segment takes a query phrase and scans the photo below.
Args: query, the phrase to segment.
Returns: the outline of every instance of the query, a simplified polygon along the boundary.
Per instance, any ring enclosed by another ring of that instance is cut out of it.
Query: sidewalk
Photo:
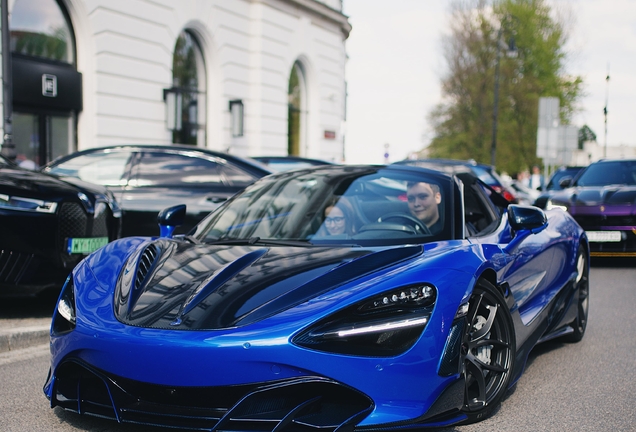
[[[49,333],[51,318],[30,318],[32,319],[4,320],[0,320],[0,353],[22,349],[38,345],[49,343]]]
[[[52,295],[36,297],[14,298],[9,297],[0,301],[0,354],[44,344],[48,345],[49,339],[49,331],[54,310],[56,306],[56,298]]]

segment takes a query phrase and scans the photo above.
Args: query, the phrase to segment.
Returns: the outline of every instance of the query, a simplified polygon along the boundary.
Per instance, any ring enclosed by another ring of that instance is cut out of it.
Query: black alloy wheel
[[[511,316],[503,296],[492,284],[485,280],[479,280],[470,299],[467,317],[467,324],[462,343],[463,374],[465,379],[465,397],[463,411],[468,417],[465,423],[472,423],[488,417],[501,401],[507,390],[512,374],[516,350],[515,335]]]
[[[578,342],[582,340],[585,332],[588,319],[589,307],[589,260],[585,248],[581,245],[578,250],[576,265],[577,271],[577,275],[575,280],[576,288],[575,298],[577,302],[577,318],[571,324],[574,331],[563,338],[568,342]]]

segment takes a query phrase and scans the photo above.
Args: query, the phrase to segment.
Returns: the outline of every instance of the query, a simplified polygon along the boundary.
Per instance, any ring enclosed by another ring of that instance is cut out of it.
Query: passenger
[[[353,208],[349,202],[344,198],[335,199],[325,208],[324,215],[324,222],[321,228],[317,234],[322,236],[329,235],[340,235],[345,234],[350,236],[356,234],[355,218]]]
[[[443,222],[440,216],[438,207],[442,200],[440,189],[438,185],[422,182],[410,182],[407,186],[407,194],[408,206],[411,214],[428,227],[432,234],[441,231],[443,227]]]

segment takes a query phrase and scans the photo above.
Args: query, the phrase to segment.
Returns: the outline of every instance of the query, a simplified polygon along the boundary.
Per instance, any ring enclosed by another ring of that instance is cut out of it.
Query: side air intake
[[[142,285],[156,261],[159,256],[159,247],[154,244],[151,244],[146,247],[139,260],[139,264],[138,269],[135,280],[134,286],[134,290],[136,290]]]

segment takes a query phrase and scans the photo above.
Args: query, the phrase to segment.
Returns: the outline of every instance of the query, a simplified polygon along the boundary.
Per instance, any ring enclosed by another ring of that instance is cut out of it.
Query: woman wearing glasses
[[[350,203],[344,198],[334,199],[325,209],[324,215],[325,217],[323,225],[317,234],[320,236],[323,235],[352,235],[356,233],[356,229],[354,221],[354,212]]]

